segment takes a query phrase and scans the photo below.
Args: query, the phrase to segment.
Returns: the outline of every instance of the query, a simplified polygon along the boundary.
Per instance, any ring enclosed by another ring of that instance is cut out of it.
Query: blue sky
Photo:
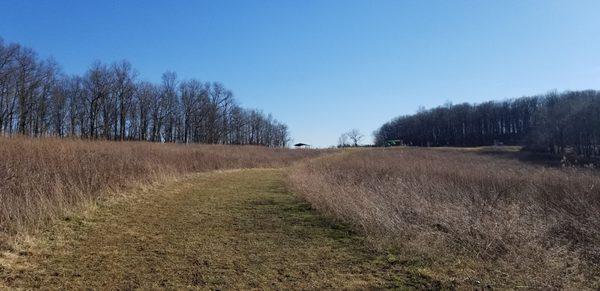
[[[384,122],[398,115],[413,113],[421,106],[432,107],[446,103],[475,102],[542,93],[552,90],[600,89],[600,1],[331,1],[257,1],[46,1],[2,0],[0,4],[0,38],[34,48],[43,57],[53,56],[67,73],[83,73],[95,59],[109,62],[127,58],[139,72],[140,79],[158,81],[165,70],[175,70],[182,79],[194,77],[206,81],[220,81],[233,90],[241,105],[270,112],[289,125],[294,141],[321,146],[334,145],[340,133],[358,127],[370,140],[372,131]]]

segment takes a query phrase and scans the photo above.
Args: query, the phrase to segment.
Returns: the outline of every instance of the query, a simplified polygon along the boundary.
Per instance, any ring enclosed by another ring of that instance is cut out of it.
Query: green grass
[[[347,226],[321,216],[311,209],[310,205],[298,198],[287,190],[284,170],[270,169],[252,169],[199,174],[184,180],[171,183],[109,203],[104,203],[89,213],[70,216],[55,224],[42,235],[35,246],[24,252],[14,254],[9,264],[5,258],[0,271],[0,279],[8,288],[22,288],[79,289],[86,288],[109,289],[155,288],[178,289],[186,288],[217,289],[305,289],[438,288],[442,286],[418,273],[419,263],[401,261],[388,254],[379,253],[368,247],[364,239]]]

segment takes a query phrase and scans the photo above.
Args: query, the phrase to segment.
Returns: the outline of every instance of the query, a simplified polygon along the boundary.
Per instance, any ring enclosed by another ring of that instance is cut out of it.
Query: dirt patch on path
[[[388,260],[367,248],[360,237],[346,227],[331,222],[315,213],[310,206],[287,191],[283,171],[275,169],[253,169],[200,174],[118,202],[102,206],[86,217],[68,217],[48,230],[37,250],[23,255],[28,267],[0,272],[0,277],[7,287],[81,289],[86,288],[109,289],[159,288],[176,289],[187,288],[218,289],[290,289],[432,287],[425,280],[409,275],[401,264]]]

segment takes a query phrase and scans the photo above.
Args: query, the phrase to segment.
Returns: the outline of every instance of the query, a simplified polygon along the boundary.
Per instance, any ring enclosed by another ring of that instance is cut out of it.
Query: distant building
[[[293,147],[300,148],[310,148],[310,145],[303,143],[298,143],[293,145],[295,146]]]

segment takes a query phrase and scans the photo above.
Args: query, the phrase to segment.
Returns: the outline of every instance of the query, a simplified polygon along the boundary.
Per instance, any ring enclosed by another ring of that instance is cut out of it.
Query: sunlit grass
[[[391,249],[401,257],[429,262],[421,268],[421,272],[441,280],[509,287],[521,286],[565,288],[598,287],[600,271],[598,267],[600,236],[600,173],[586,169],[550,168],[521,162],[510,157],[482,154],[490,148],[455,149],[447,148],[387,148],[355,151],[310,160],[294,168],[290,177],[295,189],[317,209],[339,219],[350,223],[370,237],[374,245],[384,249]],[[518,149],[504,147],[496,150],[516,151]]]

